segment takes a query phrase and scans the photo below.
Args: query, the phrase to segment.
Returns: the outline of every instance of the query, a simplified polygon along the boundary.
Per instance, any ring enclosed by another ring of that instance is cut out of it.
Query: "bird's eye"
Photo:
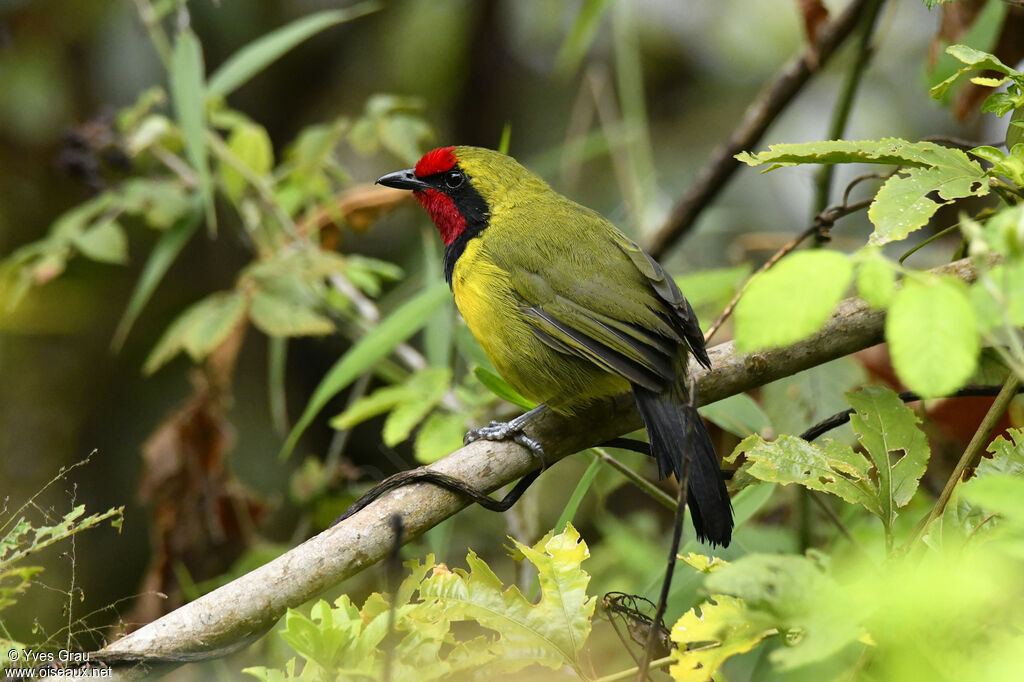
[[[448,172],[445,176],[445,183],[448,188],[454,189],[460,186],[464,180],[464,176],[460,171],[454,170]]]

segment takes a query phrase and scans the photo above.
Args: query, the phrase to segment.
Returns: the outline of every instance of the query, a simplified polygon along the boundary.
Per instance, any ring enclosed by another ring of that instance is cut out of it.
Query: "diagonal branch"
[[[785,66],[776,78],[748,107],[740,124],[727,141],[716,149],[694,183],[672,211],[665,224],[652,237],[646,248],[653,257],[659,258],[692,228],[698,215],[717,196],[739,165],[734,155],[753,147],[771,124],[802,89],[814,74],[821,69],[838,48],[855,29],[868,0],[852,0],[841,13],[818,33],[817,39]]]
[[[469,500],[430,484],[416,484],[391,491],[357,513],[261,567],[114,642],[92,656],[96,660],[166,662],[167,666],[224,655],[249,643],[269,629],[289,607],[297,607],[332,586],[369,567],[387,555],[395,542],[392,517],[400,514],[405,531],[404,540],[413,539],[467,506]],[[743,355],[735,352],[731,341],[710,349],[713,370],[704,372],[694,364],[690,366],[699,380],[698,403],[710,403],[874,345],[883,339],[884,311],[870,309],[863,301],[853,298],[840,302],[827,324],[816,334],[790,346]],[[594,406],[571,417],[556,414],[542,406],[532,411],[525,431],[543,444],[550,465],[569,455],[639,428],[641,423],[631,396],[625,395]],[[476,441],[431,465],[431,469],[460,479],[480,490],[492,491],[534,471],[538,463],[528,451],[515,443]],[[972,282],[978,273],[966,258],[936,269]],[[137,678],[149,673],[148,665],[119,670],[124,678]]]

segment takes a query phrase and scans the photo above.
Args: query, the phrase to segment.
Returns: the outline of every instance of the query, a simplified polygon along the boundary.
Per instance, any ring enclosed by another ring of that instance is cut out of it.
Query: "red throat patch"
[[[427,211],[437,227],[443,242],[446,247],[453,243],[464,231],[466,227],[466,222],[450,197],[436,190],[428,189],[424,191],[414,191],[414,196]]]
[[[455,146],[450,146],[435,149],[425,154],[417,163],[415,167],[415,175],[421,178],[451,170],[457,162],[457,159],[454,152]]]

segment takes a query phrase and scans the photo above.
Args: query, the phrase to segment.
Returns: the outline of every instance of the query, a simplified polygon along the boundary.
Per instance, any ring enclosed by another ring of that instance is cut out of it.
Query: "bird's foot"
[[[511,440],[529,450],[540,462],[542,470],[546,468],[546,455],[540,443],[526,434],[524,430],[524,423],[521,417],[506,422],[493,421],[487,426],[469,430],[464,437],[464,443],[468,444],[478,440],[499,441],[506,441]]]

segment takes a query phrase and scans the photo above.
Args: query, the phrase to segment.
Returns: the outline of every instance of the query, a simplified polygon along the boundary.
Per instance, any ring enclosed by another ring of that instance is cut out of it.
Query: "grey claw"
[[[520,426],[513,422],[502,422],[492,421],[489,425],[468,431],[464,437],[464,445],[480,440],[501,441],[511,440],[531,451],[540,461],[542,469],[546,468],[546,456],[542,447],[538,441],[526,435]]]

